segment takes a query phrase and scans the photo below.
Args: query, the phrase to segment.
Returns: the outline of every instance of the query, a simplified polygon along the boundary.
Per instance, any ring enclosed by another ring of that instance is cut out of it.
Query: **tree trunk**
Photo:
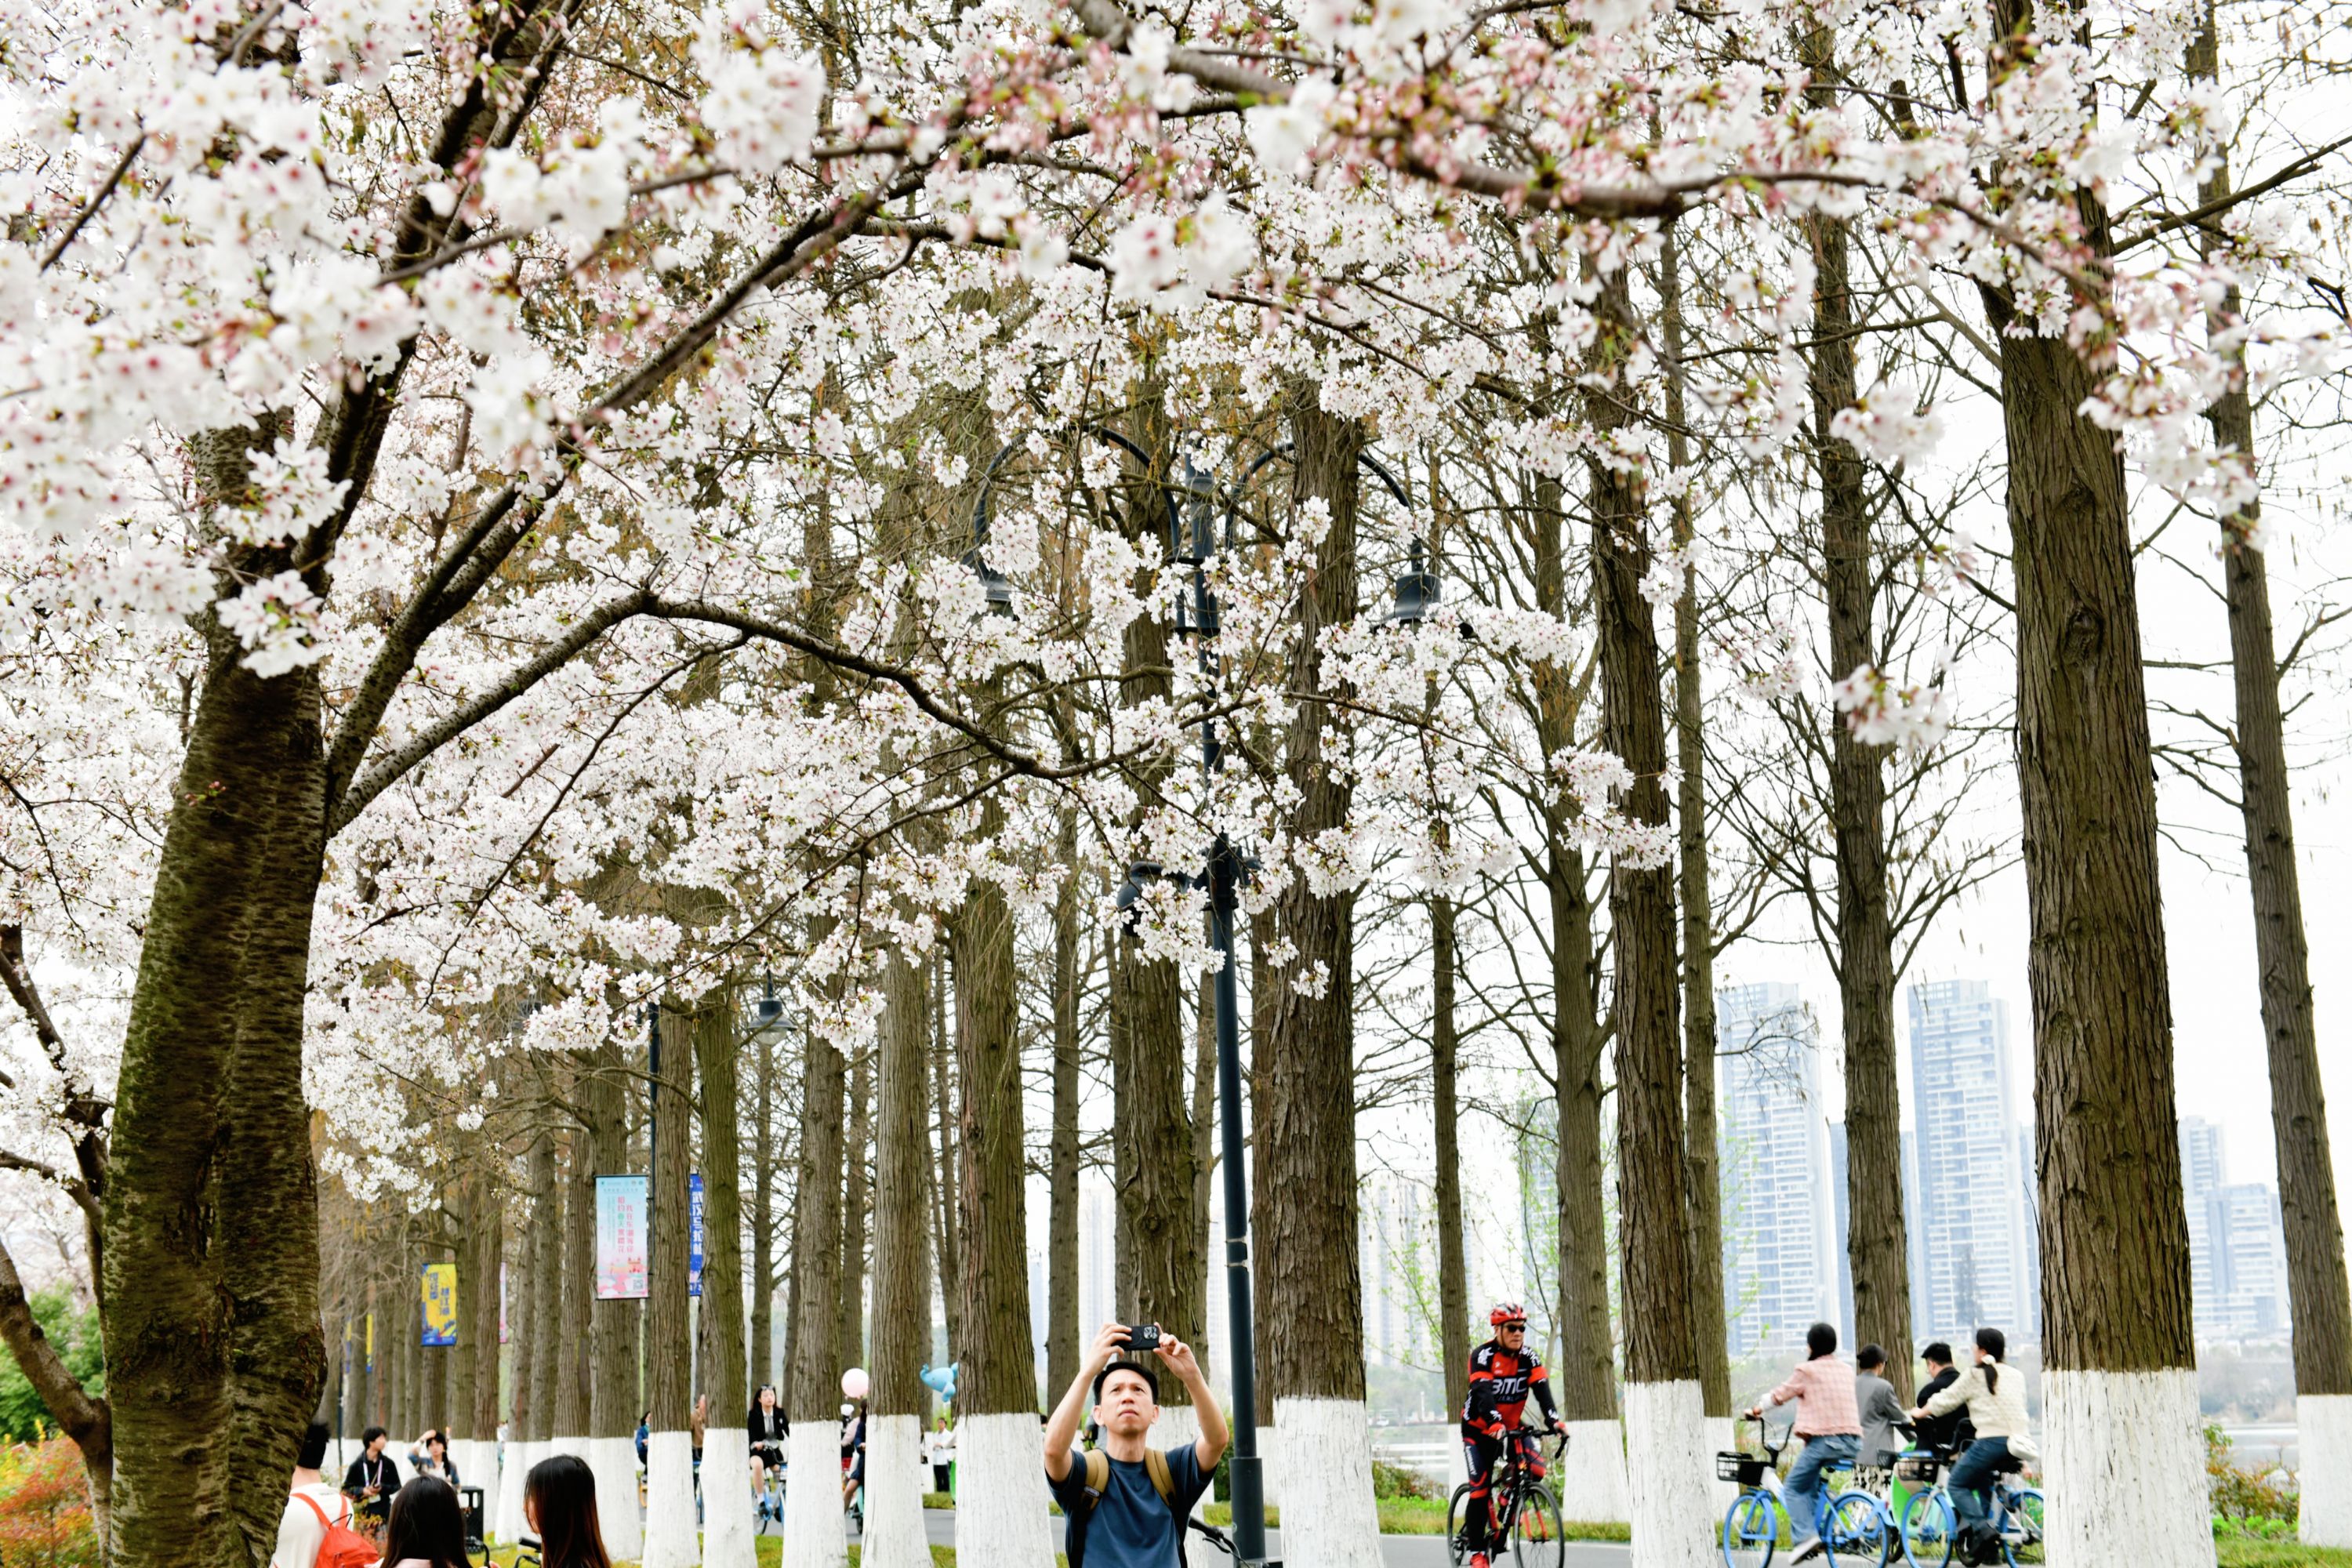
[[[1289,970],[1262,991],[1269,1014],[1255,1128],[1264,1204],[1255,1223],[1265,1288],[1259,1338],[1281,1446],[1275,1457],[1286,1531],[1315,1543],[1322,1563],[1375,1568],[1380,1561],[1365,1408],[1353,1073],[1353,888],[1320,894],[1309,886],[1303,865],[1296,863],[1274,906],[1280,934],[1297,949]],[[1335,728],[1321,642],[1327,631],[1351,623],[1359,614],[1358,467],[1366,438],[1360,424],[1323,411],[1317,384],[1293,386],[1294,526],[1303,526],[1307,501],[1324,502],[1328,521],[1302,594],[1287,686],[1306,695],[1283,738],[1283,764],[1294,795],[1286,837],[1301,848],[1348,822],[1352,786],[1324,763],[1326,736]]]
[[[550,1408],[551,1440],[555,1450],[587,1458],[593,1398],[594,1164],[585,1130],[575,1126],[564,1133],[565,1162],[562,1178],[564,1209],[557,1267],[563,1279]],[[571,1076],[574,1095],[586,1079],[576,1059]]]
[[[1831,813],[1837,871],[1836,968],[1840,990],[1848,1159],[1848,1247],[1856,1340],[1888,1348],[1885,1374],[1905,1399],[1911,1388],[1911,1326],[1900,1142],[1900,1109],[1894,1023],[1895,977],[1885,834],[1885,747],[1860,745],[1832,705],[1824,714],[1830,735]],[[1806,219],[1816,269],[1814,344],[1810,363],[1813,449],[1821,497],[1822,542],[1832,676],[1838,679],[1880,660],[1874,617],[1877,565],[1863,461],[1852,444],[1832,434],[1832,420],[1856,400],[1856,337],[1850,273],[1850,227],[1843,218],[1817,215]],[[1808,97],[1819,108],[1835,104],[1832,36],[1824,26],[1806,35],[1804,48],[1814,79]]]
[[[845,1062],[842,1053],[813,1019],[803,1030],[803,1101],[797,1171],[788,1344],[790,1368],[782,1400],[792,1429],[786,1461],[794,1476],[831,1476],[837,1466],[837,1415],[840,1399],[839,1327]],[[786,1487],[784,1552],[798,1568],[841,1568],[847,1556],[840,1496],[829,1482],[813,1486]],[[812,944],[830,935],[825,922],[811,921]]]
[[[502,1271],[505,1256],[505,1194],[494,1171],[485,1173],[470,1212],[475,1287],[470,1296],[460,1290],[460,1310],[464,1319],[457,1352],[470,1363],[471,1424],[477,1445],[473,1466],[488,1504],[497,1499],[498,1447],[501,1396],[499,1330],[502,1300]]]
[[[322,866],[326,784],[317,666],[263,679],[245,666],[237,639],[207,622],[208,660],[156,872],[121,1056],[105,1194],[100,1299],[113,1425],[110,1560],[128,1565],[261,1563],[272,1554],[292,1457],[327,1376],[320,1312],[315,1174],[299,1065],[311,919]],[[282,420],[271,416],[262,426],[208,433],[189,443],[199,492],[226,500],[248,489],[247,454],[274,446]]]
[[[620,1560],[635,1560],[641,1552],[641,1528],[637,1506],[637,1464],[633,1439],[639,1415],[637,1342],[641,1308],[637,1300],[597,1297],[593,1305],[593,1342],[588,1457],[600,1498],[609,1500],[600,1509],[608,1549]],[[632,1169],[626,1108],[625,1072],[618,1042],[609,1040],[591,1053],[581,1089],[590,1168],[581,1178],[593,1210],[593,1176],[624,1174]],[[588,1220],[593,1255],[594,1221]]]
[[[446,1415],[451,1434],[453,1458],[463,1444],[461,1473],[469,1474],[476,1468],[477,1412],[478,1358],[475,1349],[475,1300],[485,1289],[480,1273],[481,1255],[477,1235],[479,1211],[488,1204],[486,1179],[478,1173],[466,1177],[452,1216],[455,1231],[452,1260],[455,1266],[455,1342],[446,1348]]]
[[[1053,1084],[1048,1174],[1047,1300],[1041,1304],[1046,1319],[1046,1388],[1055,1397],[1069,1385],[1078,1368],[1082,1330],[1078,1316],[1078,1166],[1080,1073],[1077,854],[1076,814],[1064,814],[1059,853],[1066,874],[1057,893],[1055,913]]]
[[[2280,695],[2280,675],[2263,553],[2251,543],[2262,525],[2258,498],[2224,522],[2221,556],[2231,652],[2242,813],[2256,940],[2260,1005],[2267,1045],[2276,1164],[2287,1263],[2301,1458],[2298,1532],[2305,1544],[2352,1547],[2352,1309],[2319,1064]],[[2242,384],[2207,410],[2218,445],[2253,458],[2256,450],[2251,403]],[[2218,75],[2218,34],[2210,4],[2189,60],[2190,74],[2210,82]],[[2220,204],[2231,194],[2226,154],[2218,154],[2199,195],[2200,206]],[[2240,324],[2243,302],[2232,288],[2208,323],[2215,334]]]
[[[951,1109],[957,1099],[954,1043],[947,1023],[948,963],[944,949],[934,959],[930,981],[933,1085],[938,1136],[933,1189],[938,1218],[934,1254],[937,1259],[950,1362],[960,1355],[963,1342],[960,1277],[961,1251],[956,1122]]]
[[[1719,1163],[1716,1103],[1717,1023],[1711,893],[1706,833],[1705,731],[1696,569],[1686,558],[1676,608],[1675,644],[1678,837],[1683,949],[1685,1160],[1694,1320],[1704,1413],[1727,1434],[1731,1412],[1726,1311],[1723,1289]],[[1667,229],[1661,256],[1663,318],[1668,363],[1679,367],[1683,353],[1678,232]],[[1684,380],[1678,370],[1667,380],[1666,395],[1668,458],[1679,471],[1688,466]],[[1687,551],[1696,532],[1686,490],[1673,502],[1674,543]]]
[[[1619,1415],[1610,1303],[1601,1068],[1606,1038],[1599,1010],[1591,902],[1585,858],[1567,800],[1555,798],[1548,806],[1545,877],[1551,928],[1557,1155],[1561,1345],[1554,1379],[1565,1422],[1590,1425],[1588,1439],[1616,1441],[1612,1427]],[[1529,514],[1537,609],[1567,617],[1563,486],[1554,478],[1538,478]],[[1574,748],[1581,698],[1576,671],[1548,660],[1534,671],[1538,742],[1547,757]],[[1593,1480],[1601,1495],[1580,1500],[1575,1518],[1622,1516],[1623,1489],[1610,1460],[1622,1458],[1614,1447],[1583,1468],[1579,1481]]]
[[[1432,1062],[1435,1163],[1434,1201],[1438,1245],[1440,1340],[1448,1408],[1457,1415],[1466,1407],[1471,1316],[1466,1269],[1458,1134],[1455,1002],[1455,909],[1452,900],[1438,895],[1430,899],[1433,979]]]
[[[1028,1301],[1021,1061],[1017,1039],[1013,922],[1003,891],[995,882],[975,879],[947,926],[956,988],[955,1019],[961,1096],[959,1130],[961,1326],[958,1374],[959,1563],[969,1553],[971,1568],[1028,1568],[1049,1554]],[[983,806],[977,837],[985,843],[1003,830],[1002,806],[992,798]]]
[[[518,1320],[516,1370],[518,1436],[541,1448],[553,1435],[553,1405],[564,1300],[562,1258],[563,1237],[562,1185],[558,1173],[554,1134],[548,1131],[535,1140],[530,1161],[532,1200],[527,1256],[520,1294],[524,1307]]]
[[[861,1052],[849,1072],[849,1115],[844,1155],[845,1192],[842,1214],[842,1264],[840,1272],[837,1349],[845,1364],[862,1364],[866,1353],[865,1309],[871,1152],[871,1106],[874,1067],[871,1052]]]
[[[644,1568],[688,1568],[698,1563],[692,1468],[689,1279],[695,1031],[693,1016],[678,1004],[667,1004],[658,1011],[659,1069],[649,1070],[651,1165],[645,1363],[649,1436],[646,1472]]]
[[[734,1412],[750,1409],[750,1381],[746,1363],[738,1048],[740,1037],[735,986],[722,985],[702,998],[693,1021],[696,1068],[699,1079],[705,1211],[705,1242],[699,1313],[709,1350],[698,1383],[709,1402],[702,1458],[703,1561],[750,1563],[754,1558],[754,1524],[748,1480],[750,1458],[747,1422]]]
[[[2064,339],[2036,336],[1999,290],[1985,290],[1988,312],[2002,338],[2001,379],[2009,461],[2008,511],[2017,575],[2019,757],[2033,1014],[2051,1558],[2063,1563],[2101,1561],[2128,1519],[2139,1562],[2159,1568],[2214,1562],[2201,1467],[2187,1226],[2180,1176],[2151,756],[2126,480],[2113,437],[2080,412],[2097,384],[2095,371]],[[2025,0],[1995,0],[1994,79],[2015,68],[2032,18]],[[2093,268],[2112,251],[2106,210],[2085,191],[2074,195]],[[2116,1496],[2116,1477],[2135,1477],[2131,1502]]]
[[[1627,1461],[1633,1532],[1644,1563],[1703,1564],[1714,1554],[1686,1230],[1675,891],[1672,867],[1633,865],[1622,855],[1612,867],[1609,899],[1615,951],[1612,1008],[1614,1022],[1622,1289],[1627,1307],[1625,1352]],[[1635,822],[1663,827],[1666,820],[1664,718],[1660,689],[1660,655],[1651,607],[1638,588],[1651,563],[1643,480],[1597,463],[1589,464],[1595,616],[1603,703],[1603,743],[1635,776],[1620,806]],[[1624,366],[1634,340],[1622,274],[1602,281],[1602,338],[1595,355],[1604,371]],[[1593,422],[1604,430],[1622,422],[1612,400],[1595,398]]]
[[[876,1124],[875,1323],[868,1442],[868,1505],[863,1558],[881,1567],[925,1561],[928,1555],[921,1507],[928,1472],[921,1468],[921,1441],[930,1394],[919,1377],[929,1348],[929,1300],[924,1194],[929,1140],[926,1080],[929,1018],[922,961],[899,950],[887,957],[877,1053],[878,1082]]]

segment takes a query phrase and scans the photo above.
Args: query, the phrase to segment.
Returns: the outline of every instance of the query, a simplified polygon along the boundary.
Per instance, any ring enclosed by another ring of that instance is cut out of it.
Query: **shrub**
[[[0,1449],[0,1561],[15,1568],[95,1568],[101,1559],[79,1447],[60,1434],[48,1434],[37,1444],[10,1445]]]
[[[2293,1539],[2296,1526],[2299,1500],[2293,1485],[2240,1467],[2231,1460],[2231,1441],[2218,1425],[2204,1426],[2210,1500],[2217,1533],[2233,1533],[2260,1538]]]
[[[1419,1499],[1433,1499],[1438,1495],[1432,1484],[1419,1471],[1375,1459],[1372,1466],[1373,1492],[1376,1498]]]

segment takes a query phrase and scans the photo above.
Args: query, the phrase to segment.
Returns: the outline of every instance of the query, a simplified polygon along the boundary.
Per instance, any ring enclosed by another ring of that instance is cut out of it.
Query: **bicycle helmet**
[[[1490,1326],[1499,1327],[1507,1322],[1524,1325],[1527,1315],[1523,1307],[1517,1301],[1497,1301],[1492,1308],[1489,1314]]]

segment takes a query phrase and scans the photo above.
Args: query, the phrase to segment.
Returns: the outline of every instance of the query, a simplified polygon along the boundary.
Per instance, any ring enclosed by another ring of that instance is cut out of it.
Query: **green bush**
[[[1373,1492],[1377,1499],[1433,1499],[1439,1496],[1434,1487],[1418,1471],[1375,1459],[1372,1466]]]
[[[2231,1458],[2231,1442],[2221,1426],[2210,1424],[2203,1428],[2210,1500],[2216,1533],[2239,1535],[2255,1539],[2293,1539],[2296,1529],[2298,1500],[2294,1488],[2236,1465]]]
[[[16,1444],[0,1449],[0,1561],[15,1568],[95,1568],[101,1559],[89,1498],[87,1474],[79,1447],[62,1435],[49,1435],[34,1444]]]
[[[79,1309],[69,1292],[55,1287],[31,1295],[29,1304],[43,1333],[57,1345],[68,1369],[93,1395],[103,1394],[104,1360],[96,1308]],[[45,1429],[54,1428],[56,1421],[10,1353],[0,1346],[0,1436],[19,1443],[38,1443]]]

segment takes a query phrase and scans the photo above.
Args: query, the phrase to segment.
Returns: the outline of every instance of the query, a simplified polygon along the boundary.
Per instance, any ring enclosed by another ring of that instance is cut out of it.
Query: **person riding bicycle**
[[[1863,1429],[1857,1406],[1854,1369],[1836,1355],[1836,1327],[1818,1321],[1807,1332],[1808,1359],[1795,1367],[1786,1380],[1744,1414],[1752,1420],[1760,1416],[1763,1405],[1798,1404],[1792,1432],[1805,1445],[1790,1471],[1782,1494],[1796,1552],[1791,1563],[1803,1563],[1822,1554],[1826,1548],[1815,1527],[1822,1472],[1831,1468],[1851,1468],[1855,1462]]]
[[[1526,1347],[1527,1316],[1519,1302],[1497,1302],[1488,1315],[1495,1336],[1474,1350],[1468,1359],[1469,1387],[1460,1421],[1465,1457],[1472,1489],[1465,1507],[1465,1543],[1471,1551],[1470,1568],[1489,1568],[1492,1471],[1520,1424],[1526,1402],[1531,1394],[1545,1415],[1545,1431],[1558,1430],[1558,1412],[1544,1367]]]
[[[1983,1555],[1993,1478],[2039,1456],[2030,1437],[2022,1375],[2003,1364],[2005,1336],[1997,1329],[1982,1326],[1975,1333],[1975,1364],[1955,1383],[1927,1398],[1912,1414],[1916,1421],[1944,1415],[1965,1405],[1974,1428],[1974,1439],[1955,1463],[1946,1481],[1959,1530],[1958,1542],[1967,1555]]]

